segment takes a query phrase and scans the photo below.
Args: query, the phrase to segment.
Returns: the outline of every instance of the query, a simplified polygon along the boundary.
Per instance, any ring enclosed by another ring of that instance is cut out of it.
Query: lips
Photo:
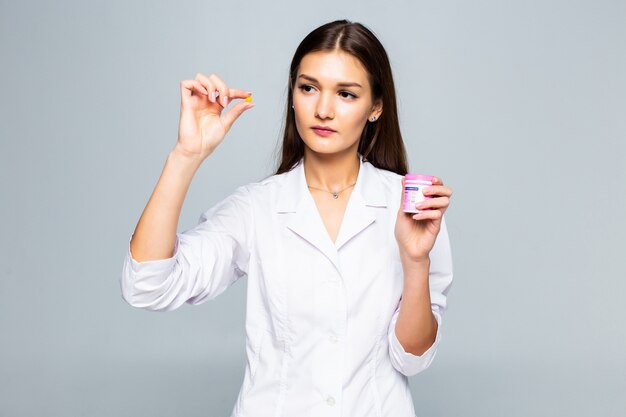
[[[328,130],[321,128],[312,128],[316,135],[323,137],[327,137],[332,135],[336,132],[332,130]]]
[[[313,126],[312,129],[322,131],[334,132],[336,131],[330,128],[331,127],[317,125],[315,126]]]

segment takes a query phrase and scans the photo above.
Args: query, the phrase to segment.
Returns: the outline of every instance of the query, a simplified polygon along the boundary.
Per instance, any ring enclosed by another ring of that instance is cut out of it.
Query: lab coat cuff
[[[172,257],[164,259],[144,261],[140,262],[134,259],[131,252],[130,245],[133,235],[131,235],[128,242],[127,257],[128,257],[132,272],[135,274],[157,274],[170,271],[176,262],[179,249],[179,240],[177,235],[175,243],[174,253]]]
[[[420,355],[416,355],[405,351],[402,345],[398,339],[395,330],[395,326],[397,319],[392,323],[393,329],[390,340],[391,346],[391,350],[390,354],[394,355],[395,361],[398,365],[400,372],[408,376],[414,375],[428,368],[435,357],[441,337],[441,316],[437,310],[433,309],[432,312],[438,324],[435,341],[433,343],[425,352]]]

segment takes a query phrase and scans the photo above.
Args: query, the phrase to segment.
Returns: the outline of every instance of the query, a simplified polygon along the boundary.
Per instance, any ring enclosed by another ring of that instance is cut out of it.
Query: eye
[[[357,98],[358,97],[354,94],[350,92],[346,91],[340,91],[339,93],[343,98],[347,98],[353,100]],[[310,85],[306,84],[301,84],[296,87],[304,92],[311,92],[314,87]]]
[[[301,84],[297,87],[301,90],[306,92],[310,92],[310,90],[305,90],[308,88],[314,88],[310,85],[305,84]]]
[[[347,91],[343,91],[339,93],[342,94],[346,94],[350,97],[345,97],[344,95],[344,98],[348,98],[355,99],[356,97],[357,96]]]

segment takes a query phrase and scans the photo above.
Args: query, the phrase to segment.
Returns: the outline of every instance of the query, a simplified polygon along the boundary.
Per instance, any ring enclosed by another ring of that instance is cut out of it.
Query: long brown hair
[[[359,140],[358,152],[374,166],[404,175],[408,172],[407,157],[399,126],[395,90],[390,63],[384,48],[373,32],[362,24],[345,20],[338,20],[323,25],[315,29],[304,38],[296,50],[290,66],[283,140],[281,150],[281,160],[275,174],[280,174],[291,170],[295,164],[304,156],[304,145],[295,125],[295,115],[292,106],[295,81],[300,63],[303,57],[310,52],[340,50],[350,54],[359,60],[366,70],[372,90],[373,101],[382,100],[383,109],[380,118],[374,122],[367,122]]]

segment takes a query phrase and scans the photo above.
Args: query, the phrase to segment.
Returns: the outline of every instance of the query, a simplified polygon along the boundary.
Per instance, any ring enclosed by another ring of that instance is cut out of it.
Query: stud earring
[[[376,120],[376,116],[373,116],[371,120],[373,122]]]

